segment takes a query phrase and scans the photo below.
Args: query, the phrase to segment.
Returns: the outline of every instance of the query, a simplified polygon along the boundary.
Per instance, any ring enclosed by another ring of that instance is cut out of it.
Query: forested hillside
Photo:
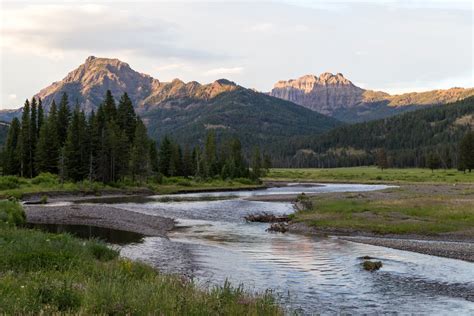
[[[191,146],[198,144],[203,144],[208,131],[214,131],[219,141],[233,137],[239,138],[245,151],[248,155],[254,147],[258,146],[266,152],[271,153],[278,149],[282,143],[291,137],[296,137],[320,134],[342,124],[336,120],[292,103],[244,88],[239,87],[232,91],[222,93],[207,101],[201,101],[198,105],[194,99],[185,100],[179,99],[174,104],[170,101],[171,106],[154,108],[140,114],[148,128],[151,137],[158,140],[167,135],[179,142]]]
[[[460,140],[470,129],[474,128],[474,96],[448,105],[433,107],[402,114],[397,116],[380,120],[340,127],[320,136],[294,138],[282,147],[281,153],[275,153],[274,163],[281,166],[306,167],[332,167],[370,165],[375,163],[376,151],[383,149],[387,154],[389,164],[394,167],[426,167],[429,160],[435,160],[439,166],[449,168],[458,166],[458,149]]]

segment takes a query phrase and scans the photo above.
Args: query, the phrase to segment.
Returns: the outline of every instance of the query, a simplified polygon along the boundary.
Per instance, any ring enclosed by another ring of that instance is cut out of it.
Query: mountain
[[[148,75],[140,73],[132,69],[128,64],[117,59],[101,58],[91,56],[86,59],[85,63],[69,73],[65,78],[41,90],[35,97],[41,97],[47,108],[54,98],[58,103],[62,93],[66,92],[71,102],[80,104],[83,109],[87,112],[94,110],[101,102],[107,90],[111,90],[112,94],[117,98],[126,91],[136,107],[144,110],[158,106],[163,107],[169,106],[168,101],[190,98],[202,100],[206,100],[214,97],[220,93],[234,89],[237,85],[224,79],[216,81],[212,84],[202,85],[195,81],[185,83],[178,79],[168,82],[161,82]]]
[[[53,100],[59,101],[64,91],[68,94],[71,108],[77,102],[87,113],[96,109],[103,99],[108,89],[117,99],[126,91],[133,102],[136,111],[143,119],[153,137],[158,140],[165,135],[168,135],[191,146],[201,142],[209,130],[214,130],[219,138],[238,136],[247,150],[257,144],[267,148],[278,148],[278,143],[292,136],[311,135],[324,132],[342,124],[337,120],[307,109],[299,105],[244,88],[226,79],[220,79],[208,84],[201,84],[195,81],[186,83],[178,79],[166,83],[134,70],[127,64],[117,59],[99,58],[92,56],[86,59],[85,63],[69,73],[63,80],[56,82],[45,88],[35,95],[43,100],[46,111]]]
[[[385,149],[392,165],[398,167],[424,167],[429,156],[434,155],[439,159],[441,167],[457,167],[458,146],[461,139],[467,131],[474,128],[474,96],[469,98],[442,106],[424,108],[392,117],[373,121],[338,127],[322,135],[290,139],[284,146],[288,150],[285,155],[292,156],[291,165],[301,167],[337,167],[367,165],[374,164],[376,150]]]
[[[221,139],[233,136],[238,136],[247,152],[254,146],[258,145],[265,150],[274,153],[282,151],[281,143],[291,137],[320,134],[342,124],[338,121],[292,103],[244,88],[235,85],[230,91],[223,92],[212,98],[206,99],[196,99],[192,98],[172,100],[168,99],[165,106],[158,105],[149,107],[144,111],[139,112],[153,138],[158,139],[165,135],[170,135],[181,143],[189,145],[202,144],[208,131],[214,131],[217,137]]]
[[[464,99],[474,94],[474,89],[453,88],[446,90],[436,90],[418,93],[409,93],[398,95],[393,95],[383,92],[363,89],[355,85],[340,73],[334,74],[325,72],[319,76],[311,75],[306,75],[297,79],[277,82],[269,95],[296,103],[323,114],[328,115],[347,122],[359,122],[392,116],[401,113],[418,109],[422,105],[439,105]]]

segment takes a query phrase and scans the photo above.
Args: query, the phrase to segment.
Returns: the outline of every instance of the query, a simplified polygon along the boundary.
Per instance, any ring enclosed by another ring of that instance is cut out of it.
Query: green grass
[[[189,179],[182,177],[163,178],[159,183],[151,181],[144,183],[134,183],[128,179],[124,181],[115,183],[107,184],[96,182],[83,181],[74,183],[70,182],[61,183],[56,175],[44,173],[32,179],[28,179],[12,176],[4,176],[0,177],[0,198],[7,198],[12,197],[20,199],[25,195],[29,194],[55,192],[69,192],[74,193],[78,192],[88,194],[101,195],[104,191],[121,193],[126,192],[132,192],[138,189],[143,188],[150,189],[159,194],[167,194],[178,193],[184,191],[200,191],[226,189],[247,189],[259,187],[262,185],[253,182],[248,179],[236,179],[232,180],[212,179],[201,180],[195,179]]]
[[[354,230],[382,234],[411,234],[430,235],[444,233],[460,232],[474,237],[474,194],[465,195],[461,191],[457,194],[444,195],[440,194],[415,194],[398,190],[394,190],[384,193],[382,199],[380,193],[366,193],[362,194],[350,193],[315,197],[311,198],[313,206],[308,209],[296,212],[293,217],[293,221],[306,223],[307,225],[323,229],[331,229]]]
[[[419,183],[423,182],[430,183],[474,183],[474,172],[470,173],[464,173],[453,169],[432,171],[428,169],[411,168],[403,169],[391,169],[381,170],[375,167],[354,167],[350,168],[316,169],[317,168],[307,169],[281,169],[275,168],[271,170],[264,180],[299,181],[339,182],[356,183]]]
[[[179,276],[162,274],[144,264],[119,258],[118,252],[95,240],[81,240],[66,234],[53,234],[13,227],[0,223],[0,314],[35,314],[52,313],[166,315],[282,315],[281,309],[275,303],[273,296],[269,293],[251,295],[243,291],[242,287],[235,288],[226,283],[221,287],[202,289],[191,282]]]

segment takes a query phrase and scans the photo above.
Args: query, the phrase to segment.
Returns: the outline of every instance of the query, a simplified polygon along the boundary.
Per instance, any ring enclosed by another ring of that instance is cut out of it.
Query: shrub
[[[31,180],[31,183],[36,185],[40,185],[53,186],[59,184],[59,180],[58,176],[50,173],[40,173],[40,174]]]
[[[5,223],[9,226],[16,226],[24,224],[26,220],[26,216],[22,207],[17,201],[5,200],[0,200],[0,223]]]
[[[46,195],[42,195],[40,201],[41,204],[47,204],[48,198],[48,196]]]
[[[15,176],[1,176],[0,179],[0,190],[4,190],[15,189],[19,188],[21,184],[26,184],[26,181]]]

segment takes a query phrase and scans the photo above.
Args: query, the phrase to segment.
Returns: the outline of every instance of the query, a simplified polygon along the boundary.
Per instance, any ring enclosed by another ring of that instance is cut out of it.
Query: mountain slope
[[[273,152],[280,150],[280,144],[290,137],[319,134],[342,124],[338,121],[289,102],[272,97],[240,87],[229,91],[222,93],[212,99],[201,101],[190,99],[186,100],[180,99],[176,106],[158,107],[141,113],[141,115],[148,127],[150,133],[154,138],[158,139],[165,135],[169,135],[183,143],[189,145],[202,144],[208,131],[213,130],[219,138],[234,136],[239,137],[245,149],[250,150],[255,144]]]
[[[323,114],[329,115],[346,122],[355,122],[366,121],[390,116],[417,109],[421,105],[431,105],[444,104],[464,99],[474,94],[474,89],[453,88],[446,90],[436,90],[419,93],[414,92],[400,95],[390,95],[385,92],[366,90],[356,86],[341,74],[324,73],[319,76],[308,75],[292,80],[277,82],[269,94],[276,97],[291,101]]]
[[[72,107],[76,102],[87,112],[94,110],[102,101],[107,90],[111,90],[113,95],[118,99],[122,93],[127,92],[133,103],[136,111],[143,119],[153,137],[158,140],[166,134],[189,145],[194,145],[202,141],[209,130],[215,130],[218,137],[224,138],[232,135],[240,138],[246,150],[250,150],[252,146],[258,144],[267,148],[278,148],[278,143],[292,136],[311,135],[324,132],[341,124],[339,121],[309,110],[299,105],[244,88],[226,79],[221,79],[208,84],[201,84],[195,81],[186,83],[178,79],[167,82],[162,82],[149,76],[135,71],[127,64],[117,59],[98,58],[91,56],[86,59],[85,63],[69,73],[65,78],[40,91],[36,96],[41,97],[47,110],[53,99],[58,103],[63,92],[68,93]]]
[[[474,128],[474,96],[469,98],[450,104],[423,109],[379,120],[340,127],[317,137],[301,137],[291,140],[285,145],[288,149],[287,156],[293,155],[293,166],[297,165],[328,167],[366,165],[373,164],[376,150],[384,148],[387,152],[393,166],[406,167],[425,167],[428,156],[432,154],[439,158],[441,167],[455,167],[457,163],[457,147],[460,140],[467,130]]]

